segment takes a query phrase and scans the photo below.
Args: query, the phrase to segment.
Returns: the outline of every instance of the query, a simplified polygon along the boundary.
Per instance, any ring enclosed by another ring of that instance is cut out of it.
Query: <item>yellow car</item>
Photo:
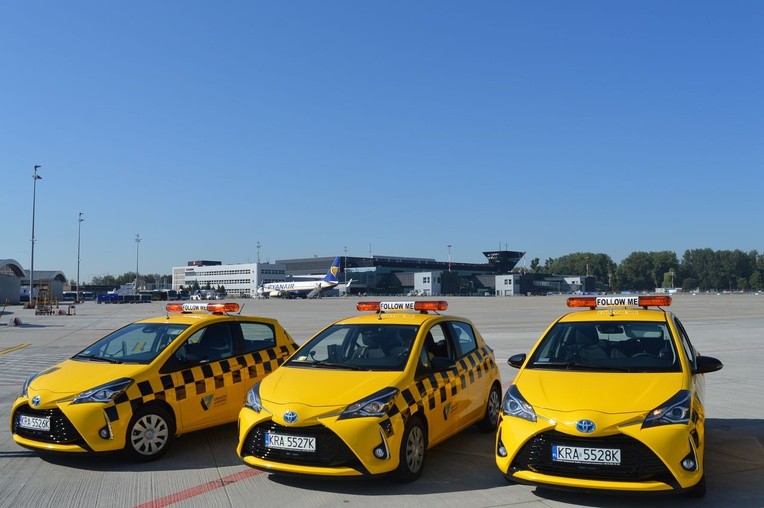
[[[394,473],[400,481],[413,481],[422,474],[427,449],[473,424],[489,432],[496,428],[501,397],[500,377],[492,351],[469,320],[436,313],[447,309],[447,301],[418,301],[414,302],[359,302],[357,310],[373,312],[338,321],[319,332],[273,374],[253,387],[240,414],[238,454],[249,466],[275,473],[348,477]]]
[[[14,442],[31,449],[64,452],[100,452],[124,450],[141,462],[160,458],[176,435],[235,421],[250,387],[277,368],[297,348],[293,340],[275,319],[227,314],[240,311],[237,303],[167,303],[168,315],[139,321],[116,330],[67,360],[30,377],[12,407],[10,424]]]
[[[678,317],[663,308],[672,304],[669,295],[629,296],[574,297],[568,299],[568,307],[589,309],[566,314],[551,324],[528,355],[519,354],[509,358],[509,365],[520,369],[503,400],[495,449],[497,466],[509,481],[546,487],[581,489],[591,491],[684,492],[697,497],[705,494],[704,457],[704,373],[720,370],[723,364],[715,358],[698,355]]]

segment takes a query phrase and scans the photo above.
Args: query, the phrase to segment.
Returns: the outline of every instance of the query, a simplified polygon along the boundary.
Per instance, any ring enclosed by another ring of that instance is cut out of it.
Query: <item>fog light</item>
[[[696,470],[696,463],[694,459],[692,458],[685,458],[681,463],[682,467],[688,471],[692,471]]]
[[[502,457],[506,457],[507,455],[507,451],[505,447],[504,446],[500,444],[498,447],[497,451],[499,456]]]
[[[373,452],[375,457],[379,459],[383,459],[386,458],[386,452],[384,448],[380,446],[380,447],[375,448]]]
[[[103,427],[103,428],[99,430],[99,436],[103,439],[110,439],[110,432],[108,428],[109,427]]]

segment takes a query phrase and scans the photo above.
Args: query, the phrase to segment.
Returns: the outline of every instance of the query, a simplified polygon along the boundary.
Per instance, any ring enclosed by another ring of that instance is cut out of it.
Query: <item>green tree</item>
[[[756,270],[750,277],[749,282],[750,288],[755,291],[759,291],[763,289],[764,285],[761,271]]]
[[[688,292],[693,291],[698,288],[698,282],[696,279],[689,277],[683,279],[682,284],[681,286],[683,291]]]
[[[633,252],[618,265],[617,271],[619,288],[640,291],[652,291],[657,285],[654,279],[654,272],[653,265],[650,253],[646,252]]]

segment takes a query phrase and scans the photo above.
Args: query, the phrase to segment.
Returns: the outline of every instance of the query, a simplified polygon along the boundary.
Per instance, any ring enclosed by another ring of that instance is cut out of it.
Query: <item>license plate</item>
[[[34,417],[23,415],[19,415],[19,419],[18,421],[19,427],[27,429],[45,431],[50,431],[50,417]]]
[[[588,464],[594,464],[617,465],[621,464],[621,449],[615,449],[592,448],[582,447],[576,447],[552,445],[552,460],[558,462],[564,462]]]
[[[275,448],[280,449],[301,451],[310,452],[315,452],[316,448],[316,437],[292,436],[279,434],[268,432],[265,435],[265,446],[269,448]]]

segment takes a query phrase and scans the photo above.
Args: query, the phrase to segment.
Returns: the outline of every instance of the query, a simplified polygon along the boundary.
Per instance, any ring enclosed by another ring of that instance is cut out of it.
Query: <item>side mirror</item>
[[[723,363],[719,360],[715,358],[701,355],[696,358],[696,368],[693,372],[693,374],[701,374],[713,372],[720,370],[723,366]]]
[[[518,369],[522,367],[526,360],[527,356],[523,353],[524,354],[516,354],[512,356],[508,359],[508,365]]]

